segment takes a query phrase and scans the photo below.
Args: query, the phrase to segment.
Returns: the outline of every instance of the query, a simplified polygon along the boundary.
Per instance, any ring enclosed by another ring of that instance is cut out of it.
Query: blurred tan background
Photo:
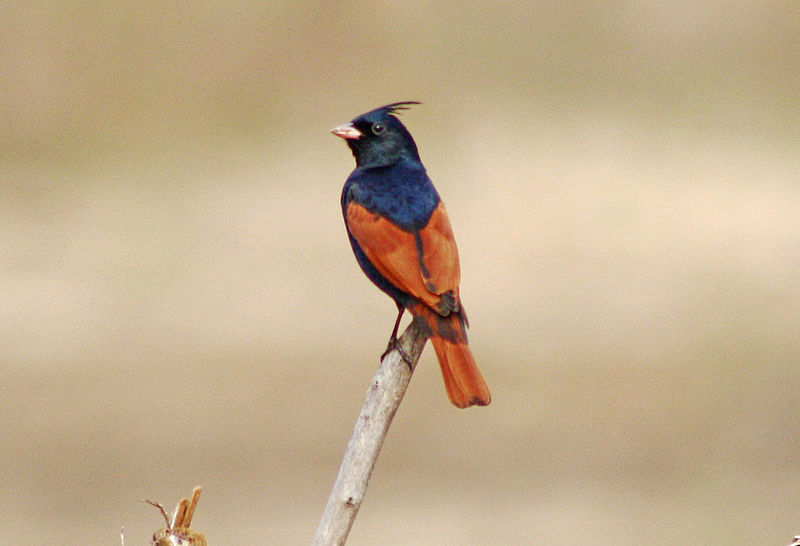
[[[0,14],[0,383],[0,543],[116,544],[123,524],[129,545],[146,544],[162,519],[143,497],[172,505],[198,483],[205,487],[194,522],[213,544],[310,544],[361,403],[394,320],[394,304],[367,281],[351,256],[339,210],[339,190],[353,166],[352,156],[328,129],[378,105],[406,99],[424,102],[402,115],[449,210],[462,255],[462,294],[470,316],[472,349],[494,393],[491,407],[462,411],[449,406],[432,350],[427,349],[388,438],[348,544],[785,544],[800,531],[800,109],[800,4],[793,2],[510,3],[334,2],[87,2],[11,3]]]

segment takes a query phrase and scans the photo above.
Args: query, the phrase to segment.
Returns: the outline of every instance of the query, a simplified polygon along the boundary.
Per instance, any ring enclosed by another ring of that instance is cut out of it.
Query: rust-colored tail
[[[422,320],[430,333],[430,338],[438,359],[449,399],[457,407],[464,408],[474,405],[486,406],[491,402],[491,396],[487,385],[478,369],[467,342],[464,320],[459,313],[453,313],[446,317],[442,317],[424,305],[420,304],[410,309],[415,317]]]
[[[452,403],[459,408],[464,408],[474,405],[488,405],[491,400],[490,392],[477,366],[467,343],[455,343],[439,336],[433,335],[431,341],[439,361],[447,392]]]

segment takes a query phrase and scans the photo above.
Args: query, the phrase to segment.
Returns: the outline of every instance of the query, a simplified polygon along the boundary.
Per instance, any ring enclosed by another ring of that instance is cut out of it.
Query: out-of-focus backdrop
[[[785,544],[800,530],[800,8],[798,2],[481,3],[300,2],[14,2],[2,9],[0,72],[0,543],[115,544],[124,524],[129,544],[145,544],[162,519],[142,498],[172,504],[198,483],[205,487],[194,522],[213,544],[309,544],[394,317],[394,304],[364,278],[351,254],[340,215],[339,192],[354,163],[345,145],[328,129],[378,105],[407,99],[424,102],[402,115],[451,214],[462,257],[462,293],[471,321],[471,344],[494,395],[492,406],[461,411],[449,405],[432,351],[427,349],[381,455],[349,544]]]

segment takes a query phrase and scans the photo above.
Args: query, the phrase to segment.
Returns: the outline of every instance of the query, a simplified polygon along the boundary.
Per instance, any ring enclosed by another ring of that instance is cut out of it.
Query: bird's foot
[[[381,363],[385,357],[394,350],[396,349],[400,355],[403,361],[411,368],[411,360],[409,356],[405,351],[396,336],[394,336],[390,339],[385,352],[380,356]]]

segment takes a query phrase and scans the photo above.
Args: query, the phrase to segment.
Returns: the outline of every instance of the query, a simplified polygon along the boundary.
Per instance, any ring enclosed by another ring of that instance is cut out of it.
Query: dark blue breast
[[[439,202],[440,198],[424,168],[418,161],[403,160],[392,165],[372,168],[358,168],[352,172],[345,185],[342,196],[343,211],[347,203],[352,201],[388,219],[406,231],[413,231],[424,227]]]

